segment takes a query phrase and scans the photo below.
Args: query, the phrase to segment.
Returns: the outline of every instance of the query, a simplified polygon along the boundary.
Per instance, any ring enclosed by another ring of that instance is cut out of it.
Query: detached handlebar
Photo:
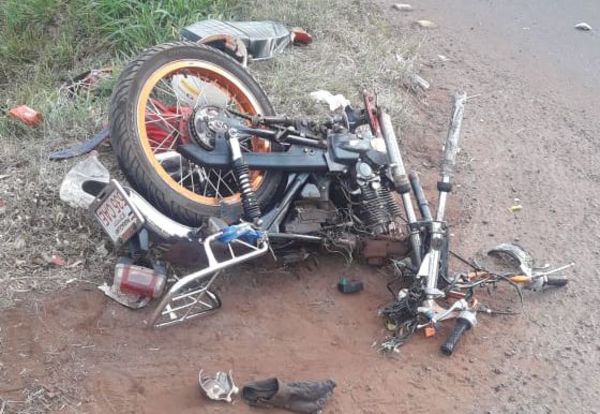
[[[457,319],[455,326],[452,332],[444,343],[442,344],[441,349],[442,353],[449,356],[453,353],[461,338],[464,333],[469,330],[476,325],[476,317],[474,312],[470,311],[463,311]]]

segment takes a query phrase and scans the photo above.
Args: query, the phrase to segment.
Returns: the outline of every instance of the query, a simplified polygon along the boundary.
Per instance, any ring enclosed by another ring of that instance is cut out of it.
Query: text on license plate
[[[122,193],[116,190],[107,197],[103,203],[99,206],[95,212],[96,216],[114,243],[123,242],[130,238],[138,229],[139,220],[130,206]]]

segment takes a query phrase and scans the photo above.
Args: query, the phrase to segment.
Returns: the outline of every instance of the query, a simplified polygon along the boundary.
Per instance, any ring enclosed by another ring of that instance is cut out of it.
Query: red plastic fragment
[[[312,43],[313,39],[311,35],[303,29],[301,28],[293,28],[291,31],[292,37],[292,41],[294,44],[298,44],[307,45],[311,43]]]

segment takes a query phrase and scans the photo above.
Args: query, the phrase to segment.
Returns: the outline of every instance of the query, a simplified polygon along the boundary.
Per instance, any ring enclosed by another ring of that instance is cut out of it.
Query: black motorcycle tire
[[[115,86],[110,107],[110,139],[120,167],[132,187],[163,213],[176,221],[191,226],[200,226],[209,217],[218,217],[232,223],[243,215],[240,201],[225,205],[212,205],[200,203],[174,190],[152,163],[143,147],[137,124],[137,103],[142,89],[152,74],[174,61],[201,61],[215,65],[250,92],[260,107],[259,112],[264,115],[275,115],[274,110],[265,93],[251,75],[235,60],[223,53],[212,48],[187,42],[174,42],[155,46],[144,51],[123,70]],[[263,210],[272,203],[284,179],[283,173],[278,171],[265,171],[262,180],[255,191],[258,202]],[[281,147],[271,146],[271,151],[282,151]]]

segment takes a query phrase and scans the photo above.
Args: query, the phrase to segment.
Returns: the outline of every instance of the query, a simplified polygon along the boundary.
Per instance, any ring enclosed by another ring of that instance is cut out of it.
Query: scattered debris
[[[410,86],[411,89],[416,91],[417,89],[421,89],[425,91],[429,89],[430,89],[430,83],[419,75],[417,74],[413,74],[409,76]]]
[[[64,258],[58,255],[54,254],[49,258],[48,263],[50,264],[59,267],[65,266],[66,264],[66,262]]]
[[[300,45],[307,45],[312,43],[313,39],[312,34],[311,36],[308,32],[301,28],[297,27],[296,27],[292,29],[291,30],[291,35],[292,43]]]
[[[245,385],[242,389],[242,398],[248,405],[257,407],[270,408],[281,408],[300,413],[312,414],[321,412],[328,399],[332,396],[336,383],[332,380],[327,380],[319,382],[306,381],[300,382],[293,382],[286,384],[275,378],[268,379],[254,382]]]
[[[212,400],[222,400],[231,403],[232,401],[232,395],[238,394],[239,389],[234,383],[231,370],[227,373],[220,371],[217,372],[214,377],[202,377],[203,371],[201,368],[198,377],[200,387],[208,398]]]
[[[49,160],[60,160],[67,159],[79,156],[88,153],[96,148],[103,142],[108,139],[109,135],[109,127],[104,127],[103,129],[94,135],[88,140],[57,151],[52,152],[49,156]]]
[[[343,276],[339,281],[337,285],[339,291],[344,294],[352,294],[357,293],[363,290],[364,288],[363,282],[358,280],[353,279],[349,279]]]
[[[437,25],[437,24],[429,20],[416,20],[414,24],[419,27],[421,28],[430,29],[439,27]]]
[[[330,92],[326,90],[319,90],[310,93],[311,98],[318,102],[322,102],[328,104],[331,111],[335,111],[339,108],[343,108],[350,104],[350,101],[341,94],[334,95]]]
[[[588,24],[584,22],[580,22],[582,23],[579,23],[574,26],[577,30],[584,31],[591,31],[592,29],[592,27]]]
[[[412,5],[404,3],[396,3],[392,5],[392,8],[399,11],[408,12],[413,11],[414,9],[412,6]]]
[[[81,161],[70,170],[65,177],[61,185],[59,192],[60,198],[69,205],[74,208],[82,208],[87,209],[95,199],[94,194],[98,194],[105,185],[109,183],[110,175],[107,169],[98,160],[97,153],[93,152],[85,159]]]
[[[102,285],[98,286],[98,289],[105,293],[105,295],[109,297],[124,306],[128,307],[132,309],[139,309],[144,307],[150,302],[151,298],[141,296],[137,295],[128,294],[118,291],[115,285],[109,286],[105,283]]]
[[[193,24],[184,28],[181,33],[182,37],[186,40],[194,42],[204,43],[228,53],[244,65],[250,60],[262,60],[269,59],[281,53],[290,43],[307,44],[312,43],[312,37],[304,30],[297,28],[290,31],[281,23],[271,21],[229,22],[224,22],[216,20],[205,20]]]
[[[23,105],[10,109],[8,113],[11,118],[19,121],[31,127],[38,126],[43,121],[43,117],[42,113],[35,110],[25,105]]]
[[[77,267],[83,264],[84,262],[82,260],[78,260],[67,266],[69,269]]]
[[[520,204],[515,204],[511,206],[510,209],[511,212],[517,212],[522,210],[523,208],[524,207]]]
[[[102,68],[100,69],[93,69],[85,72],[77,76],[70,81],[64,83],[59,89],[64,92],[71,98],[84,91],[89,92],[95,90],[100,82],[111,77],[113,72],[113,68]]]
[[[507,257],[511,259],[512,265],[517,267],[522,274],[513,275],[509,277],[510,281],[514,283],[524,285],[524,287],[535,291],[543,289],[546,286],[555,286],[560,287],[565,286],[568,282],[568,278],[564,276],[550,276],[572,267],[576,264],[573,262],[548,271],[549,265],[545,265],[541,267],[537,266],[534,258],[522,247],[514,243],[503,243],[488,251],[488,255],[503,258]]]

